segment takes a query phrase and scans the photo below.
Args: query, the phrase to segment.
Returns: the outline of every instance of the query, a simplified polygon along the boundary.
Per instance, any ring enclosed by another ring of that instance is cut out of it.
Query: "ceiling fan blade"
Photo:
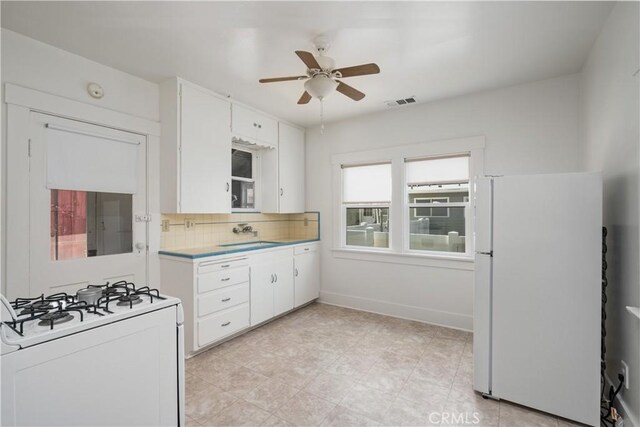
[[[356,101],[358,101],[364,98],[365,94],[350,86],[342,82],[338,81],[339,83],[336,89],[339,92]]]
[[[306,76],[293,76],[289,77],[285,77],[271,78],[260,79],[259,82],[262,83],[280,82],[284,81],[288,81],[305,79],[308,77]]]
[[[304,62],[308,69],[321,69],[321,68],[317,61],[312,53],[304,51],[295,51],[295,52],[300,59]]]
[[[349,77],[365,75],[376,74],[380,72],[380,69],[377,64],[373,63],[368,63],[370,64],[365,64],[354,66],[342,68],[334,70],[341,73],[341,78]]]
[[[312,96],[306,91],[305,91],[300,98],[297,103],[298,104],[307,104],[312,98]]]

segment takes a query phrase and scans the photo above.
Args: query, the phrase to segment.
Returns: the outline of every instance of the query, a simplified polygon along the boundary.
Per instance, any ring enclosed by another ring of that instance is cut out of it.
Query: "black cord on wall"
[[[605,398],[605,386],[606,382],[605,378],[606,368],[606,306],[607,300],[606,289],[608,285],[608,281],[606,272],[608,267],[606,259],[607,247],[606,243],[607,231],[607,227],[602,227],[602,283],[601,290],[602,294],[601,315],[601,425],[605,427],[615,426],[615,421],[611,416],[611,410],[615,399],[621,389],[624,379],[624,375],[618,374],[619,386],[614,390],[614,386],[610,386],[609,392],[607,398]]]

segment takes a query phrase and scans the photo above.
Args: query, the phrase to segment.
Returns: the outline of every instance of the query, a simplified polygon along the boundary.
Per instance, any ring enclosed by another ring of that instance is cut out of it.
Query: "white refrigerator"
[[[590,425],[599,426],[600,396],[601,238],[602,216],[602,178],[598,172],[542,175],[483,177],[476,180],[474,203],[475,243],[474,344],[474,388],[479,392]]]

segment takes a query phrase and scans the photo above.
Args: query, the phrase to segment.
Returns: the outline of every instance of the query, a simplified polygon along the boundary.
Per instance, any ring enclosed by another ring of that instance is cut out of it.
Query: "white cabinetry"
[[[195,352],[209,345],[245,329],[249,326],[250,314],[249,300],[250,296],[250,270],[247,257],[240,256],[231,258],[212,258],[201,261],[167,257],[161,259],[162,292],[180,298],[183,303],[185,323],[185,350],[187,354]]]
[[[261,146],[265,144],[276,148],[278,144],[278,124],[277,120],[270,118],[255,111],[237,104],[233,104],[232,113],[232,134],[246,140],[251,143],[261,142]]]
[[[183,304],[185,324],[185,351],[188,356],[203,349],[307,303],[319,296],[319,255],[317,243],[307,243],[238,253],[193,259],[162,255],[160,260],[162,284],[162,292],[180,298]]]
[[[304,130],[279,122],[279,140],[278,149],[272,152],[268,152],[263,155],[263,212],[272,213],[300,213],[305,211],[305,151]]]
[[[161,210],[166,213],[227,213],[231,211],[230,181],[231,171],[231,103],[207,90],[185,82],[179,79],[172,79],[161,84],[161,118],[162,122],[161,155]]]
[[[256,325],[294,308],[293,260],[293,249],[289,248],[282,250],[272,250],[251,257],[251,326]]]
[[[295,247],[294,264],[294,271],[295,297],[294,306],[298,307],[311,301],[319,297],[320,281],[320,257],[317,248],[317,244],[300,246]]]

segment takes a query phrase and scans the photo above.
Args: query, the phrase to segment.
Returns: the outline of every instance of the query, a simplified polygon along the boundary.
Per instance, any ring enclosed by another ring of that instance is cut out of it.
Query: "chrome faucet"
[[[245,233],[251,233],[254,231],[253,230],[252,226],[251,226],[246,223],[242,223],[235,227],[234,227],[232,231],[236,234]]]

